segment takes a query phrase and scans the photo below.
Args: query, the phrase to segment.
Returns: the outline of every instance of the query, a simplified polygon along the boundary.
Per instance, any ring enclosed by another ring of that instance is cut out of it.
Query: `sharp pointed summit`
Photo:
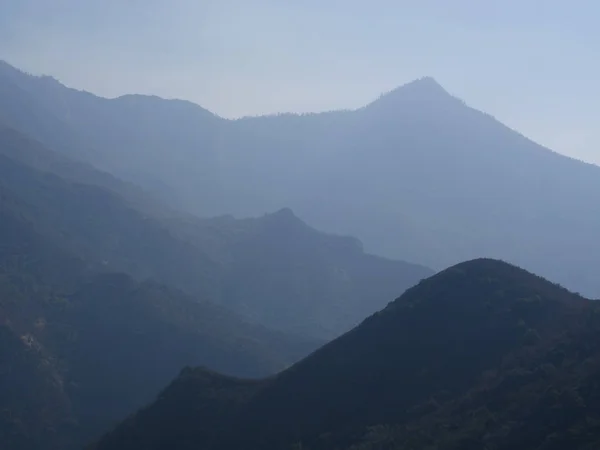
[[[424,76],[413,81],[405,84],[397,89],[405,89],[403,90],[411,89],[415,90],[417,89],[423,92],[436,92],[440,93],[449,94],[444,88],[434,77],[430,76]]]
[[[367,105],[367,108],[377,107],[394,108],[403,105],[410,105],[411,107],[417,104],[445,105],[459,101],[454,97],[439,83],[432,76],[425,76],[400,86],[388,92],[381,95],[378,99]]]

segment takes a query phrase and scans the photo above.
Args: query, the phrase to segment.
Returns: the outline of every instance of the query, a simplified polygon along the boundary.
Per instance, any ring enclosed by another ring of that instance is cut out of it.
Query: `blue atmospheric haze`
[[[487,112],[540,143],[570,156],[600,164],[600,110],[597,105],[600,94],[600,1],[467,0],[305,0],[301,1],[263,0],[0,0],[0,58],[31,73],[52,75],[69,86],[111,97],[127,93],[143,93],[189,99],[226,118],[284,111],[300,112],[359,107],[384,92],[421,76],[431,75],[448,90],[476,108]]]

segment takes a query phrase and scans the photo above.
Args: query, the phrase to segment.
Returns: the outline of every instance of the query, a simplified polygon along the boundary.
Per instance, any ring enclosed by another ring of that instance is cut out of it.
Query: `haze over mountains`
[[[600,168],[562,156],[538,145],[447,93],[432,77],[422,78],[385,94],[359,110],[297,115],[291,114],[225,120],[192,103],[133,94],[111,100],[64,87],[54,78],[32,76],[0,61],[0,444],[14,450],[74,450],[88,444],[95,450],[248,450],[395,450],[416,449],[439,450],[592,450],[600,446],[599,308],[590,298],[600,298],[600,202]]]
[[[166,232],[151,224],[144,228],[111,194],[86,185],[70,185],[52,174],[37,172],[0,155],[0,339],[0,440],[5,447],[16,450],[63,449],[78,448],[148,401],[185,365],[206,365],[230,374],[251,376],[268,375],[284,368],[319,345],[320,341],[276,332],[248,323],[230,311],[202,297],[188,295],[182,291],[150,280],[137,282],[128,273],[114,273],[115,266],[138,276],[149,268],[165,278],[174,273],[160,263],[160,256],[169,257],[162,245],[171,244],[177,255],[177,240],[160,239]],[[213,286],[201,267],[210,261],[205,257],[189,268],[208,286]],[[180,272],[185,273],[190,254],[179,250]],[[108,254],[110,263],[97,259]],[[126,233],[131,226],[140,234]]]
[[[286,114],[228,121],[190,103],[135,95],[108,100],[66,88],[52,78],[27,76],[4,63],[0,71],[3,120],[57,150],[93,164],[140,186],[172,205],[205,216],[229,214],[239,217],[255,216],[288,207],[313,226],[327,231],[359,237],[369,252],[423,264],[436,270],[466,259],[485,256],[511,261],[594,298],[600,296],[600,283],[595,269],[600,263],[600,241],[596,238],[600,223],[600,204],[595,200],[600,188],[599,168],[551,152],[448,94],[433,78],[424,78],[390,92],[360,110],[301,115]]]
[[[151,278],[184,290],[189,293],[233,309],[251,321],[277,329],[319,339],[336,337],[388,303],[394,295],[433,273],[428,268],[365,254],[357,239],[323,234],[309,227],[287,209],[259,218],[240,221],[226,217],[202,220],[193,217],[164,212],[159,208],[155,216],[146,210],[144,202],[139,209],[113,192],[121,192],[130,197],[131,188],[89,167],[80,167],[12,131],[0,129],[0,172],[3,186],[23,200],[18,212],[34,222],[40,231],[77,256],[102,269],[125,272],[141,280]],[[67,172],[71,180],[56,176]]]
[[[159,202],[138,186],[96,169],[90,164],[55,150],[2,122],[0,126],[0,352],[0,439],[13,450],[78,449],[148,402],[183,367],[201,365],[235,376],[266,376],[286,367],[330,339],[348,330],[410,286],[434,272],[426,267],[369,255],[355,238],[331,235],[312,229],[287,208],[253,219],[238,220],[228,216],[203,220]],[[14,110],[24,103],[11,103]],[[33,118],[27,112],[24,123]]]

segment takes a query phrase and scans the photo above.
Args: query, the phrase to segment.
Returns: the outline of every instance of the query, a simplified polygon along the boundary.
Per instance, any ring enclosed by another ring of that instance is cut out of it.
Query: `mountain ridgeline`
[[[540,146],[447,93],[433,78],[424,78],[395,89],[359,110],[300,115],[288,114],[226,121],[191,103],[136,95],[109,100],[64,87],[55,78],[28,76],[5,63],[0,66],[0,120],[55,149],[139,185],[170,204],[204,216],[227,214],[249,217],[289,207],[310,224],[325,231],[359,237],[369,252],[415,262],[437,269],[481,256],[503,259],[529,269],[593,298],[600,298],[600,280],[593,269],[600,264],[600,241],[596,238],[600,223],[600,203],[595,200],[600,188],[600,168],[559,155]]]
[[[456,265],[420,283],[357,327],[273,378],[250,381],[231,378],[203,369],[185,369],[158,397],[154,403],[132,416],[92,447],[96,450],[277,449],[341,450],[414,449],[457,450],[461,449],[530,450],[593,449],[600,445],[600,390],[596,379],[600,373],[600,306],[530,273],[501,261],[482,259]]]
[[[355,238],[325,234],[315,230],[301,220],[287,207],[276,212],[254,219],[236,220],[229,216],[199,221],[169,220],[168,224],[182,239],[197,246],[222,264],[223,272],[220,302],[249,320],[278,330],[329,340],[350,329],[372,313],[382,308],[399,293],[434,273],[422,266],[366,254],[360,242]]]
[[[536,144],[446,92],[432,77],[401,86],[358,110],[299,115],[291,114],[225,120],[190,102],[138,95],[107,99],[65,87],[52,77],[27,75],[0,60],[0,444],[12,450],[76,450],[88,444],[92,450],[408,450],[595,450],[600,446],[600,306],[589,298],[600,298],[600,239],[600,168],[562,156]]]

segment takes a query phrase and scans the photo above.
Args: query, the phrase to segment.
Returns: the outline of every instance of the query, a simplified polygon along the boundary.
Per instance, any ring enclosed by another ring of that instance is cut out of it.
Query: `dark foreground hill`
[[[309,223],[324,231],[359,237],[369,252],[419,263],[437,269],[482,256],[510,261],[591,297],[600,298],[600,280],[595,272],[600,263],[600,240],[596,239],[600,223],[600,168],[551,152],[449,94],[432,78],[423,78],[394,90],[359,110],[300,115],[287,114],[227,121],[192,103],[131,95],[109,100],[67,88],[51,77],[32,77],[0,62],[0,119],[51,147],[142,186],[163,199],[205,217],[227,214],[245,218],[288,207]]]
[[[592,450],[600,446],[600,307],[541,278],[503,262],[483,259],[462,263],[425,280],[359,326],[273,378],[250,382],[222,376],[202,369],[185,369],[154,403],[127,420],[93,447],[97,450],[217,449],[222,450],[346,449],[527,450]]]

